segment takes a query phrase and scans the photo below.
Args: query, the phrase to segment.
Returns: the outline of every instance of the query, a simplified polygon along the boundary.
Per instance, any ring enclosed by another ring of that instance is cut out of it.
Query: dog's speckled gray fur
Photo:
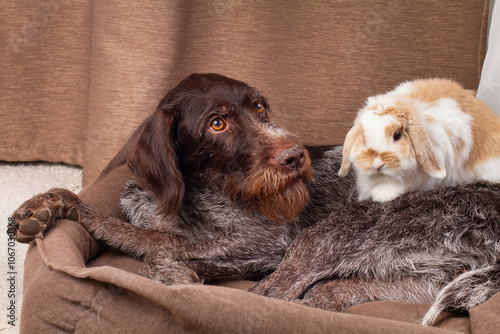
[[[446,188],[408,194],[381,205],[373,202],[352,203],[302,232],[293,242],[278,270],[254,286],[250,291],[271,297],[295,301],[312,306],[339,311],[362,302],[381,300],[389,300],[409,302],[436,302],[423,320],[423,324],[432,324],[443,310],[465,311],[487,299],[500,290],[500,266],[498,259],[500,248],[500,190],[498,186],[470,186]]]

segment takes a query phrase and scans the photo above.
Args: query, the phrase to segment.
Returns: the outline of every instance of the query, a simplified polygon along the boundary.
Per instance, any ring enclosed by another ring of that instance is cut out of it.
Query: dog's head
[[[298,143],[297,139],[286,131],[275,127],[268,119],[269,104],[261,94],[244,83],[216,74],[193,74],[182,81],[163,98],[156,111],[139,128],[139,137],[135,148],[129,158],[128,164],[135,175],[138,185],[152,193],[157,199],[159,212],[169,217],[176,214],[183,200],[186,186],[206,186],[221,191],[236,203],[244,204],[251,210],[257,209],[275,221],[288,221],[296,217],[304,207],[308,197],[306,183],[311,179],[311,164],[307,151]]]

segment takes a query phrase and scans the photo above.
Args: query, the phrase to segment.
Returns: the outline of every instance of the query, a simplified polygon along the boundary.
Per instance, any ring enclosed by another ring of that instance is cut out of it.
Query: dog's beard
[[[298,181],[298,182],[274,196],[265,198],[263,199],[263,203],[258,203],[254,202],[248,204],[248,208],[252,208],[260,211],[269,218],[277,222],[288,222],[296,218],[303,210],[309,198],[309,193],[306,184],[302,181]]]
[[[309,168],[305,168],[303,173],[299,175],[295,175],[291,172],[289,176],[278,173],[274,167],[263,167],[256,168],[256,172],[252,173],[240,187],[234,183],[226,185],[226,191],[233,201],[244,205],[251,211],[257,210],[261,212],[270,219],[276,222],[289,222],[297,217],[303,210],[309,198],[309,193],[306,185],[312,176]]]

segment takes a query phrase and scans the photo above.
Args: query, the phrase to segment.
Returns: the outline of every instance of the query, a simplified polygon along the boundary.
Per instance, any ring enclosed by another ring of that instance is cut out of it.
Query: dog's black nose
[[[275,158],[278,164],[284,167],[291,169],[297,169],[303,166],[305,157],[305,152],[303,147],[299,145],[294,146],[281,151],[277,154]]]

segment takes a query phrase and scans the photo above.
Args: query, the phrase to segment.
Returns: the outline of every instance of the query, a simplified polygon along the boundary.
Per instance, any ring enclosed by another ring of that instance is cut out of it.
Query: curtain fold
[[[139,123],[153,111],[161,97],[181,79],[192,72],[217,72],[244,81],[261,90],[271,103],[273,121],[295,133],[307,144],[340,144],[351,125],[357,110],[368,96],[389,90],[401,81],[419,77],[445,77],[454,79],[471,89],[477,89],[485,50],[488,1],[461,1],[431,0],[409,2],[380,0],[372,1],[260,1],[224,0],[213,2],[199,0],[183,1],[148,0],[139,2],[130,0],[91,0],[67,3],[60,0],[41,0],[37,2],[0,0],[0,31],[4,45],[0,52],[0,90],[0,160],[17,161],[60,161],[84,166],[84,184],[90,182],[114,155]]]
[[[40,160],[83,165],[89,80],[91,1],[66,2],[61,0],[25,1],[14,1],[0,0],[0,7],[0,139],[0,160],[15,161],[35,161]]]

